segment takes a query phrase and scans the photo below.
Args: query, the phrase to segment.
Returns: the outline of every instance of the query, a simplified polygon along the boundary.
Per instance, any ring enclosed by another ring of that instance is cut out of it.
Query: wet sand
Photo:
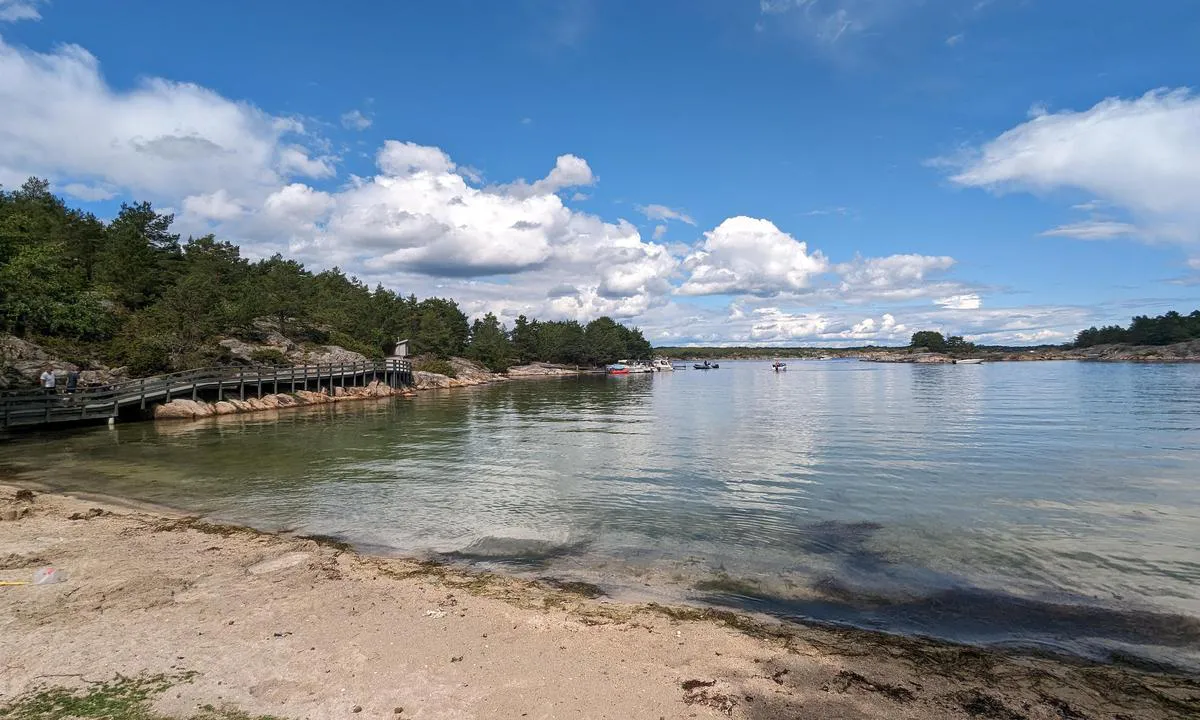
[[[26,580],[37,567],[52,565],[70,573],[62,584],[0,586],[0,716],[46,686],[82,687],[120,675],[176,677],[150,698],[157,713],[188,718],[205,706],[292,718],[372,717],[377,718],[862,718],[1139,719],[1200,717],[1200,679],[1066,659],[1012,654],[864,631],[778,623],[716,610],[607,602],[592,585],[545,580],[534,582],[413,561],[363,556],[336,542],[260,533],[145,507],[53,494],[17,495],[18,488],[0,485],[0,581]]]

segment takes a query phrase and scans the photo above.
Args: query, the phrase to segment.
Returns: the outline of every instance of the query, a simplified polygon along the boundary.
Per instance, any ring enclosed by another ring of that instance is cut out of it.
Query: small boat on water
[[[715,363],[710,364],[707,360],[702,364],[694,364],[694,369],[701,370],[719,369],[719,364]]]
[[[657,372],[672,372],[675,368],[669,360],[665,358],[655,358],[652,362],[651,368]]]
[[[976,358],[971,358],[969,359],[958,359],[954,361],[954,364],[970,364],[968,365],[982,364],[984,360]]]
[[[773,370],[777,372],[783,371],[787,371],[787,363],[779,361],[775,361],[772,365]]]
[[[622,364],[618,363],[616,364],[608,365],[605,370],[607,375],[629,375],[630,371],[628,367]]]
[[[640,361],[632,361],[623,359],[618,361],[613,366],[619,366],[625,368],[628,372],[624,374],[646,374],[655,372],[654,367]]]

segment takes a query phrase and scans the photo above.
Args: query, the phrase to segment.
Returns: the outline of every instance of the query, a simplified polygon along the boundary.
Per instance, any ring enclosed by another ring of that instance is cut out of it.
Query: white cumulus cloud
[[[644,214],[648,219],[661,221],[672,220],[677,220],[693,226],[696,224],[695,220],[684,211],[673,209],[664,205],[658,204],[651,204],[649,205],[638,206],[638,210]]]
[[[176,199],[223,189],[235,196],[264,194],[290,176],[327,177],[333,173],[331,161],[304,148],[305,130],[299,121],[273,116],[245,103],[234,102],[197,85],[149,77],[129,91],[115,91],[106,84],[96,58],[79,46],[67,44],[46,55],[12,46],[0,41],[0,177],[39,175],[64,185],[108,187],[155,198]]]
[[[0,22],[14,22],[24,20],[41,20],[39,7],[46,4],[47,0],[0,0]]]
[[[972,310],[980,308],[982,304],[982,299],[978,294],[972,293],[968,293],[940,298],[933,301],[937,305],[948,309],[959,310]]]
[[[1200,239],[1200,136],[1200,98],[1186,89],[1159,89],[1134,99],[1108,98],[1087,110],[1051,113],[1035,107],[1032,118],[959,158],[948,162],[959,166],[951,180],[961,185],[1004,191],[1048,191],[1066,188],[1084,191],[1135,215],[1164,237],[1191,243]],[[1096,233],[1077,233],[1073,236],[1096,239]]]
[[[183,201],[183,207],[184,213],[199,220],[207,220],[226,221],[231,220],[245,213],[245,208],[222,189],[212,193],[188,196]]]
[[[91,185],[84,183],[68,183],[61,187],[62,192],[70,196],[86,202],[92,202],[108,200],[117,196],[117,192],[113,188],[102,185]]]
[[[834,269],[840,277],[838,290],[841,297],[851,302],[865,302],[875,300],[911,300],[917,298],[944,295],[961,290],[961,286],[956,283],[932,279],[953,267],[956,261],[950,256],[928,256],[916,254],[897,254],[883,257],[857,257],[852,261],[836,265]]]
[[[796,240],[768,220],[739,216],[726,220],[705,235],[700,248],[685,259],[684,265],[689,275],[678,291],[684,295],[740,294],[768,296],[783,292],[799,292],[809,288],[813,277],[825,272],[830,266],[825,256],[818,251],[809,253],[806,242]]]
[[[588,163],[580,157],[570,154],[558,156],[554,167],[546,177],[536,181],[532,184],[523,179],[507,184],[496,186],[490,189],[497,193],[519,198],[532,198],[540,195],[553,194],[566,189],[595,185],[596,179]],[[573,199],[579,199],[580,193],[576,192]]]
[[[365,130],[373,125],[373,119],[364,114],[361,110],[356,109],[342,114],[340,119],[343,126],[347,129],[360,131]]]

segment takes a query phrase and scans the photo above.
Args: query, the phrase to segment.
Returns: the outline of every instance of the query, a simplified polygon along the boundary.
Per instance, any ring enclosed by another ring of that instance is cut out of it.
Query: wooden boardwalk
[[[326,388],[358,386],[380,381],[392,387],[410,386],[413,381],[411,362],[403,360],[386,360],[356,364],[324,365],[283,368],[208,368],[126,381],[102,387],[81,388],[73,394],[66,394],[61,384],[53,393],[38,389],[0,394],[0,428],[9,428],[116,418],[125,410],[145,410],[150,406],[180,398],[198,399],[201,395],[222,398],[234,397],[244,400],[248,395],[258,397],[264,394]]]

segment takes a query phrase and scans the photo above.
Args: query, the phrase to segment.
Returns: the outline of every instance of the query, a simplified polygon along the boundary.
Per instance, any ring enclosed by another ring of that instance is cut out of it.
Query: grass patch
[[[158,674],[133,677],[117,676],[111,680],[89,683],[82,687],[49,686],[36,688],[0,707],[0,716],[12,720],[176,720],[155,712],[150,707],[153,699],[173,686],[191,681],[195,673],[182,673],[171,675]],[[253,716],[233,708],[218,708],[208,705],[187,720],[283,720],[272,716]]]

